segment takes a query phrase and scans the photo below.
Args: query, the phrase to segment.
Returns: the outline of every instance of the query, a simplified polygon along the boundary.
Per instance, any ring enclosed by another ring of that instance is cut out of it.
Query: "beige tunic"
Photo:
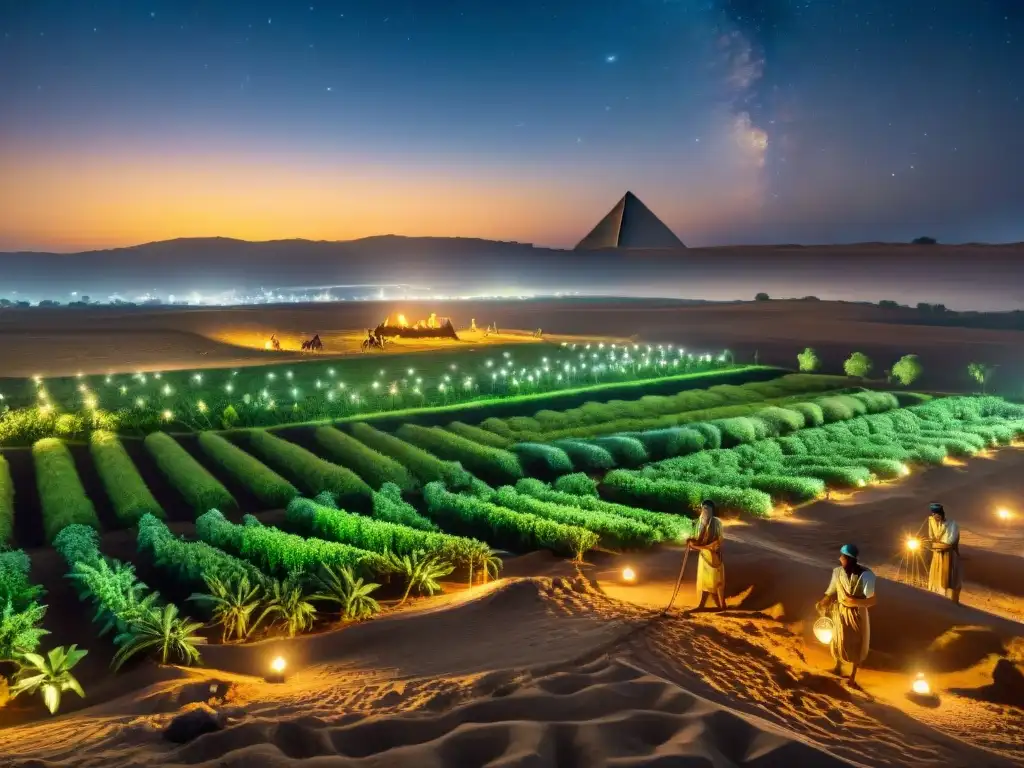
[[[951,545],[951,549],[943,551],[933,551],[929,573],[928,590],[944,595],[948,590],[962,589],[962,575],[959,550],[959,531],[956,523],[950,520],[939,522],[933,517],[929,517],[929,536],[933,544]]]
[[[834,633],[830,650],[835,661],[853,664],[860,664],[867,658],[870,646],[870,621],[868,608],[848,608],[840,604],[839,600],[844,597],[863,599],[873,597],[875,590],[875,575],[865,567],[859,575],[849,576],[843,567],[835,567],[826,595],[835,599],[831,606],[830,615],[834,624]]]
[[[705,546],[715,541],[715,546],[699,551],[696,587],[698,593],[708,592],[713,593],[724,588],[725,572],[721,549],[723,538],[723,527],[721,521],[716,517],[712,517],[707,525],[701,527],[694,541],[697,545]]]

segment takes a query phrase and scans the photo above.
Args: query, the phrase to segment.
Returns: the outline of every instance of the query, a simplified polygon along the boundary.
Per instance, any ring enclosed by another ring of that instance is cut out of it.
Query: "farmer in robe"
[[[720,611],[725,609],[724,589],[725,585],[725,572],[722,554],[723,528],[721,520],[716,516],[714,503],[710,500],[706,500],[701,503],[701,513],[696,536],[688,540],[688,548],[698,552],[697,589],[701,596],[697,610],[704,610],[709,596],[713,598],[715,604]]]
[[[827,591],[817,605],[819,611],[828,615],[833,620],[833,637],[830,649],[835,663],[834,674],[841,677],[843,663],[851,665],[849,683],[854,684],[857,671],[868,655],[870,644],[870,622],[868,609],[875,604],[875,574],[858,562],[858,548],[852,544],[844,544],[840,550],[840,566],[834,569]]]
[[[953,520],[947,520],[943,506],[939,503],[932,503],[929,507],[930,514],[928,524],[928,531],[932,555],[929,573],[928,590],[948,597],[955,603],[959,603],[962,584],[962,575],[959,548],[959,528]]]

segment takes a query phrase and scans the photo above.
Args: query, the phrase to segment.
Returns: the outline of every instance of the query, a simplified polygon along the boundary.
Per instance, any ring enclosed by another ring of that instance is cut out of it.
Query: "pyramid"
[[[595,226],[591,232],[578,243],[575,250],[628,249],[678,249],[686,247],[675,234],[642,202],[631,192],[627,192],[604,218]]]

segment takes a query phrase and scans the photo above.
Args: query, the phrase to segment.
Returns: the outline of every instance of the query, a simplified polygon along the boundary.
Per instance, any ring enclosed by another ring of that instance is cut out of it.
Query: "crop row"
[[[766,382],[752,382],[740,385],[719,385],[697,390],[686,390],[670,396],[649,395],[630,401],[617,400],[587,403],[580,407],[564,411],[540,410],[531,417],[519,416],[506,419],[490,418],[483,421],[479,427],[506,441],[504,448],[515,442],[549,441],[565,437],[584,437],[621,432],[646,430],[674,426],[686,420],[687,414],[725,407],[750,405],[772,400],[848,387],[851,381],[845,377],[792,374]],[[450,430],[463,432],[469,438],[463,426],[448,425]]]
[[[877,480],[899,477],[910,471],[909,464],[941,462],[947,455],[968,456],[1024,435],[1024,408],[996,398],[953,398],[937,400],[910,408],[862,416],[759,441],[729,449],[713,449],[654,463],[638,471],[616,470],[603,477],[602,490],[610,499],[672,511],[695,510],[701,498],[710,498],[725,508],[760,516],[769,515],[775,502],[800,502],[820,497],[829,488],[858,488]]]

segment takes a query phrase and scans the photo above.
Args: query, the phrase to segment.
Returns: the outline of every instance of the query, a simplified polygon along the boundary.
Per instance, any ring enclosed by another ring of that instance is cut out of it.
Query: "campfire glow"
[[[633,568],[627,566],[622,572],[622,577],[624,581],[630,583],[635,582],[636,578],[636,573]]]

